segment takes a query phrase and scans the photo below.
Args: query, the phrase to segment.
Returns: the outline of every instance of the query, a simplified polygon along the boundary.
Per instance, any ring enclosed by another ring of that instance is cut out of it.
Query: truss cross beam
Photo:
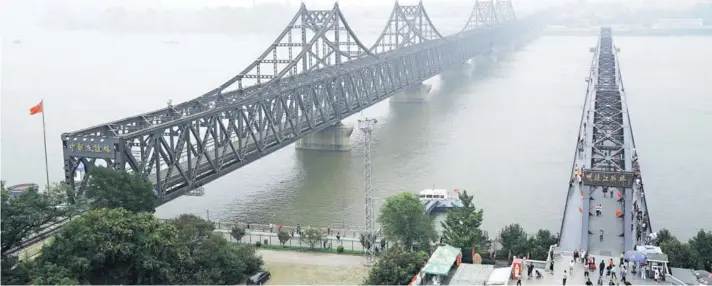
[[[165,108],[73,132],[62,134],[65,181],[83,191],[87,183],[87,176],[76,176],[83,169],[88,173],[98,164],[139,174],[152,182],[160,204],[199,188],[220,177],[292,143],[304,136],[324,129],[387,98],[391,95],[459,65],[491,48],[495,37],[515,39],[528,34],[541,23],[542,16],[509,23],[506,27],[498,25],[448,36],[441,35],[431,21],[422,3],[411,6],[395,5],[383,33],[372,47],[365,46],[350,27],[337,3],[331,10],[310,10],[303,5],[272,44],[244,70],[223,84],[192,100],[174,105],[169,103]],[[492,21],[494,15],[489,1],[487,17],[479,16],[478,21]]]

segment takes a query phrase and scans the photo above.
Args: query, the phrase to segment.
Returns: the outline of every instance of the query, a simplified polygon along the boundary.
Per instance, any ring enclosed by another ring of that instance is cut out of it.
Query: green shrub
[[[264,239],[263,245],[264,244],[265,245],[269,245],[269,240],[268,239]]]
[[[340,245],[339,245],[336,250],[338,254],[339,253],[343,253],[344,251],[344,247]]]
[[[263,244],[261,242],[257,241],[256,243],[255,241],[255,246],[258,247],[259,247]]]

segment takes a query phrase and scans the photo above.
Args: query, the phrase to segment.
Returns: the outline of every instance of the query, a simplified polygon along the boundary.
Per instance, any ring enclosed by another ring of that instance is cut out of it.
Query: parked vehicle
[[[249,278],[248,279],[246,284],[249,285],[261,285],[263,284],[271,278],[271,274],[267,271],[262,271],[264,272],[259,272],[255,274]]]

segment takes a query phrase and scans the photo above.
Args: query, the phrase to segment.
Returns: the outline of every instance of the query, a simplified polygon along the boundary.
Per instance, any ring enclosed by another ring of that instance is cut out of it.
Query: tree
[[[282,229],[279,229],[277,235],[279,241],[282,246],[285,246],[286,242],[288,242],[290,238],[291,240],[291,236],[286,230]]]
[[[262,267],[264,263],[261,256],[257,255],[255,247],[248,244],[236,246],[237,252],[239,256],[242,260],[245,266],[244,271],[247,275],[251,275],[259,271]]]
[[[32,277],[36,277],[32,282],[33,285],[79,285],[76,279],[72,278],[73,276],[68,269],[62,266],[57,265],[53,263],[46,263],[33,268],[32,269]]]
[[[426,261],[426,255],[422,252],[415,252],[397,247],[392,247],[378,258],[377,262],[370,270],[368,275],[363,284],[366,285],[408,285],[412,279],[420,270],[424,265]]]
[[[63,205],[66,201],[65,191],[62,185],[54,185],[47,192],[40,193],[35,190],[27,191],[11,199],[9,191],[2,187],[1,211],[2,215],[1,230],[1,237],[2,253],[5,254],[10,250],[19,246],[22,241],[31,234],[35,233],[50,223],[58,221],[65,218],[68,218],[77,213],[77,209],[72,206]]]
[[[700,257],[696,250],[689,244],[685,243],[682,243],[676,239],[670,239],[663,242],[660,246],[663,252],[663,253],[667,254],[669,262],[669,266],[673,267],[677,267],[694,269],[698,269],[701,265]]]
[[[0,208],[2,217],[1,224],[1,240],[2,253],[1,258],[2,271],[1,276],[3,285],[23,284],[30,283],[28,269],[17,263],[18,259],[13,254],[14,250],[22,247],[22,243],[31,235],[39,231],[48,225],[76,215],[81,205],[67,205],[67,186],[63,184],[55,184],[44,192],[40,193],[35,190],[29,190],[15,197],[11,197],[3,180],[0,184],[1,204]]]
[[[487,234],[480,229],[481,224],[483,220],[483,210],[477,210],[473,202],[473,196],[468,196],[467,191],[463,191],[459,196],[461,202],[464,207],[451,209],[447,213],[445,221],[441,223],[443,229],[443,241],[448,244],[459,248],[468,249],[485,249],[488,245],[488,241]]]
[[[0,284],[5,285],[13,285],[28,284],[31,282],[30,275],[30,270],[28,268],[26,263],[18,263],[18,257],[11,255],[2,255],[2,261],[1,265],[2,269],[1,283]]]
[[[210,236],[213,235],[214,228],[213,224],[199,217],[192,214],[182,214],[177,218],[169,221],[169,223],[175,227],[177,231],[178,239],[184,244],[185,244],[191,254]]]
[[[314,248],[319,242],[321,242],[325,234],[321,230],[314,228],[307,228],[300,237],[300,240],[304,242],[309,245],[310,245],[310,248]]]
[[[122,208],[134,212],[148,212],[152,213],[155,211],[156,199],[151,182],[137,174],[130,174],[122,170],[118,170],[101,167],[95,167],[89,172],[90,178],[87,186],[86,195],[90,202],[91,209],[110,208]]]
[[[701,230],[693,237],[689,241],[689,243],[684,243],[680,241],[667,229],[661,229],[657,234],[657,242],[664,253],[668,255],[669,265],[672,267],[690,268],[695,269],[704,268],[709,271],[712,271],[712,232]]]
[[[249,246],[242,246],[228,242],[222,235],[213,232],[214,228],[212,223],[192,214],[185,214],[168,222],[177,229],[178,240],[187,247],[192,258],[176,266],[174,281],[179,284],[188,285],[210,285],[237,284],[245,277],[252,274],[262,266],[262,261]]]
[[[243,228],[238,226],[234,226],[231,230],[230,235],[239,243],[246,234],[246,230]]]
[[[664,242],[672,240],[677,240],[677,238],[671,234],[671,232],[667,229],[661,229],[661,230],[657,232],[657,239],[658,245],[662,244]]]
[[[528,248],[528,238],[527,234],[524,230],[520,225],[515,223],[505,226],[501,231],[498,236],[499,243],[502,245],[502,250],[505,254],[511,252],[512,255],[521,256],[526,255]]]
[[[700,230],[696,235],[689,240],[689,243],[693,249],[694,249],[699,253],[701,262],[703,268],[709,271],[712,271],[712,231]]]
[[[82,284],[182,284],[174,277],[182,275],[175,270],[190,262],[190,257],[186,246],[180,242],[175,228],[169,224],[162,223],[150,213],[135,213],[122,209],[103,209],[90,211],[84,215],[67,223],[55,237],[53,243],[45,247],[36,260],[40,267],[48,267],[49,263],[65,267],[70,276],[66,278],[75,280]],[[34,278],[38,281],[57,281],[56,271],[44,271],[54,276],[48,277],[44,275]]]
[[[387,198],[385,205],[381,209],[378,221],[382,225],[382,230],[386,238],[392,241],[400,243],[408,249],[414,249],[416,245],[425,246],[429,247],[430,243],[436,239],[437,235],[432,222],[432,218],[424,214],[422,204],[417,197],[410,193],[403,193]]]
[[[235,285],[241,282],[247,274],[246,269],[247,267],[242,259],[242,255],[238,245],[230,243],[223,238],[217,235],[210,235],[199,246],[192,255],[193,261],[192,265],[188,269],[194,274],[191,278],[180,281],[180,284],[187,285]]]
[[[528,243],[529,245],[529,249],[528,253],[532,256],[530,258],[532,259],[545,261],[547,259],[550,246],[558,243],[558,238],[548,230],[543,229],[539,229],[535,235],[529,239]]]

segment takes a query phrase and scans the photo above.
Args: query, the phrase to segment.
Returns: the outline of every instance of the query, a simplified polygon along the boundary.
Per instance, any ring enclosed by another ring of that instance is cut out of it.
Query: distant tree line
[[[162,222],[152,215],[156,201],[151,183],[142,177],[106,168],[94,168],[91,173],[85,197],[74,198],[72,189],[66,185],[56,185],[43,192],[26,192],[12,198],[3,183],[2,193],[2,285],[31,284],[36,285],[55,284],[68,285],[91,284],[187,284],[191,285],[232,284],[240,283],[263,266],[263,260],[256,254],[253,246],[228,242],[222,235],[213,232],[213,224],[193,215],[182,215],[168,222]],[[10,251],[45,224],[62,218],[72,218],[59,232],[53,236],[36,257],[23,259]]]

